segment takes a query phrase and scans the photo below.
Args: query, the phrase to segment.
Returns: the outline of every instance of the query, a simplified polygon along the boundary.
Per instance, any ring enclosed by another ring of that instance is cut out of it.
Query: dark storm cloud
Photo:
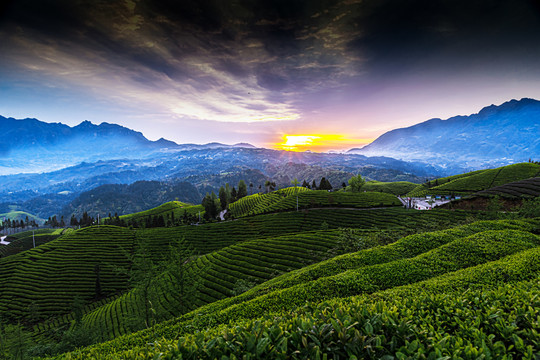
[[[121,0],[17,0],[3,5],[0,21],[1,50],[5,55],[2,66],[21,69],[21,77],[56,78],[92,89],[96,95],[137,104],[145,101],[178,116],[226,121],[262,121],[297,118],[321,105],[340,98],[350,101],[377,92],[396,78],[428,71],[443,72],[449,77],[456,71],[469,71],[473,67],[505,66],[510,63],[533,67],[540,52],[538,37],[540,30],[538,1],[524,1],[342,0],[181,0]]]

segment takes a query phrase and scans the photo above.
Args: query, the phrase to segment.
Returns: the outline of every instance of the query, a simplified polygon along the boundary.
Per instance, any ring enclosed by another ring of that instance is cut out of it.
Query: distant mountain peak
[[[460,115],[443,120],[437,118],[428,120],[409,127],[393,130],[383,134],[373,142],[361,148],[350,149],[349,153],[360,154],[368,156],[387,156],[410,161],[426,161],[441,164],[448,164],[475,167],[498,164],[502,165],[514,162],[527,161],[528,158],[540,158],[540,101],[529,98],[523,98],[519,100],[514,99],[498,105],[492,105],[482,108],[478,113],[467,116]]]

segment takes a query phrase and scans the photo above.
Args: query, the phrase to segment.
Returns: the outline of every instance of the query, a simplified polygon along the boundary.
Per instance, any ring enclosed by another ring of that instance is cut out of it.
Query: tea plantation
[[[481,170],[443,178],[436,179],[420,185],[406,195],[414,197],[429,195],[465,195],[474,193],[513,182],[540,176],[540,165],[533,163],[520,163],[493,169]]]
[[[120,337],[108,342],[70,353],[64,358],[151,358],[159,354],[168,359],[199,358],[318,358],[349,358],[353,356],[367,358],[422,356],[437,358],[459,353],[464,358],[476,358],[483,354],[488,358],[507,356],[533,359],[538,353],[538,298],[540,263],[540,220],[525,221],[492,221],[476,223],[446,231],[431,233],[424,242],[419,234],[406,237],[395,243],[339,257],[320,269],[314,264],[311,277],[287,283],[278,277],[273,280],[283,288],[278,289],[262,284],[238,296],[218,301],[144,331]],[[290,279],[293,272],[281,276]]]
[[[228,206],[233,219],[194,225],[177,220],[198,213],[202,206],[171,202],[144,212],[121,217],[124,226],[101,225],[75,230],[36,234],[45,237],[36,248],[24,247],[0,258],[0,359],[23,358],[96,359],[283,359],[519,358],[536,359],[540,351],[539,321],[540,259],[540,213],[524,219],[519,213],[437,210],[426,211],[406,210],[392,193],[403,187],[376,184],[386,192],[332,192],[292,188],[248,196]],[[509,179],[540,171],[534,163],[482,171],[441,180],[437,186],[449,186],[468,179],[469,184],[502,184]],[[164,227],[128,226],[128,220],[140,222],[161,216],[166,220]],[[28,235],[22,234],[10,244],[28,243]]]
[[[534,198],[540,196],[540,177],[535,177],[529,179],[508,183],[500,186],[496,186],[486,190],[481,191],[475,194],[481,196],[500,196],[506,198]]]

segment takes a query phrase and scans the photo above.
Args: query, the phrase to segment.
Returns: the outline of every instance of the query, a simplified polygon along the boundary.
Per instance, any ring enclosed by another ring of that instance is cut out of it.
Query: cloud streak
[[[193,134],[209,124],[220,131],[222,141],[246,133],[240,124],[257,124],[256,129],[277,134],[316,132],[321,129],[331,133],[352,133],[355,138],[370,138],[397,124],[422,121],[433,110],[420,111],[412,108],[441,102],[436,98],[456,87],[447,81],[458,77],[465,89],[457,101],[469,101],[471,110],[486,104],[483,96],[471,96],[471,89],[493,88],[494,78],[500,81],[492,102],[520,96],[540,97],[540,93],[529,93],[538,83],[530,83],[530,75],[540,72],[536,59],[540,55],[538,13],[533,1],[512,6],[510,0],[487,6],[485,2],[461,1],[452,4],[435,1],[388,2],[372,1],[273,1],[269,0],[218,2],[201,0],[171,1],[130,0],[114,1],[20,0],[11,4],[0,19],[0,53],[0,85],[10,102],[0,100],[0,112],[24,108],[23,98],[36,115],[54,112],[39,101],[55,104],[67,103],[63,110],[79,109],[83,114],[69,110],[72,119],[103,117],[146,132],[156,132],[140,118],[163,126],[165,138],[176,127],[186,134]],[[517,91],[503,90],[516,81],[524,84]],[[390,103],[405,104],[405,109],[388,110]],[[425,99],[418,96],[432,92]],[[443,108],[442,115],[452,110]]]

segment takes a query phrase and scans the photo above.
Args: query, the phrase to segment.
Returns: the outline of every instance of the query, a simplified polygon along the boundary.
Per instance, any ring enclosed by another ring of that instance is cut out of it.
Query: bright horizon
[[[481,2],[433,2],[430,8],[414,2],[345,1],[337,3],[321,1],[231,3],[223,6],[205,1],[174,3],[148,0],[104,3],[84,2],[76,5],[64,0],[50,2],[23,0],[0,6],[0,115],[17,118],[32,118],[74,126],[83,121],[115,123],[143,133],[150,140],[164,138],[180,143],[250,143],[259,147],[317,151],[342,150],[363,146],[387,131],[412,125],[434,118],[446,119],[458,115],[470,115],[489,105],[524,97],[540,99],[540,24],[537,20],[540,9],[531,2],[502,1],[489,6]],[[288,144],[284,136],[311,136],[306,143]]]

